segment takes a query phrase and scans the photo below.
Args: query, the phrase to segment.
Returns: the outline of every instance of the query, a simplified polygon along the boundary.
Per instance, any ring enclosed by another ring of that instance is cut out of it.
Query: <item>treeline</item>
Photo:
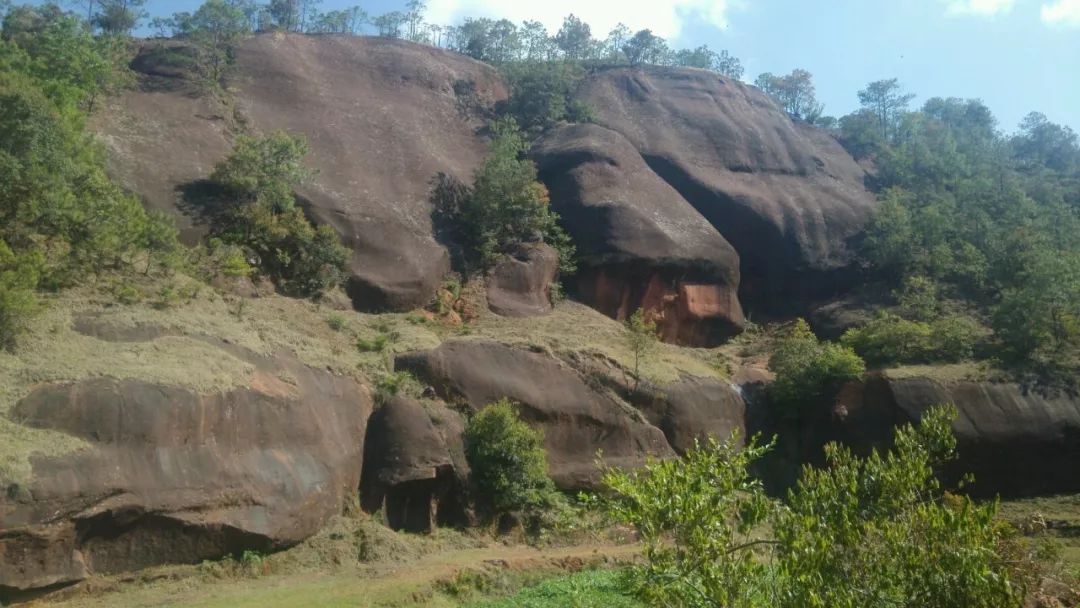
[[[973,357],[987,359],[1041,378],[1074,385],[1080,368],[1080,141],[1072,128],[1054,123],[1038,112],[1025,117],[1014,134],[1003,133],[988,106],[976,99],[931,98],[915,111],[909,108],[915,96],[904,91],[896,79],[876,81],[857,93],[862,108],[838,120],[834,133],[851,154],[874,167],[872,181],[882,203],[866,234],[862,252],[872,277],[900,287],[893,292],[895,309],[846,337],[846,341],[875,363],[957,360]]]
[[[743,69],[739,60],[725,51],[714,51],[706,46],[689,49],[672,49],[664,39],[647,29],[634,32],[621,23],[602,38],[594,37],[591,27],[574,15],[567,16],[559,30],[552,34],[540,21],[525,21],[519,24],[503,19],[467,19],[457,25],[439,25],[426,22],[426,1],[410,0],[404,10],[372,16],[358,6],[340,10],[319,11],[319,0],[273,0],[267,4],[259,4],[251,0],[208,0],[198,11],[177,13],[169,17],[155,17],[149,25],[160,36],[186,36],[211,32],[219,39],[240,33],[280,30],[305,33],[374,34],[385,37],[403,39],[453,50],[493,64],[527,61],[572,61],[623,64],[653,64],[710,69],[736,79],[743,77]]]

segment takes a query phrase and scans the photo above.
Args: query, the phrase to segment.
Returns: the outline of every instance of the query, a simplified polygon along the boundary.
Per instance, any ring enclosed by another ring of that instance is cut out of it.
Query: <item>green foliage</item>
[[[558,216],[550,208],[547,190],[538,180],[535,163],[522,157],[528,145],[513,119],[505,118],[492,123],[493,137],[488,158],[474,176],[474,185],[470,188],[445,175],[441,175],[432,194],[440,221],[452,227],[453,238],[464,245],[471,259],[484,268],[492,266],[512,247],[523,242],[544,241],[559,253],[561,271],[565,274],[574,273],[574,247],[568,235],[558,224]]]
[[[272,279],[284,294],[313,297],[342,282],[349,253],[340,243],[334,230],[325,224],[315,228],[295,205],[294,187],[309,179],[313,173],[301,164],[308,149],[305,139],[283,133],[276,133],[263,138],[239,137],[233,154],[216,168],[211,178],[232,200],[214,226],[213,235],[224,243],[245,247],[257,262],[257,266]]]
[[[466,604],[467,608],[644,608],[646,605],[628,594],[624,589],[623,572],[611,570],[589,570],[562,577],[548,580],[523,590],[511,597],[495,601],[484,601]]]
[[[849,329],[841,338],[841,344],[850,348],[869,363],[876,365],[899,363],[957,362],[971,358],[981,333],[981,326],[971,318],[963,315],[946,315],[929,322],[909,320],[887,312],[879,312],[874,319],[862,327]]]
[[[631,587],[650,605],[722,608],[863,608],[867,606],[1018,608],[1024,595],[1024,565],[1008,547],[1012,533],[996,521],[997,503],[978,505],[967,498],[944,493],[935,476],[935,469],[955,456],[956,441],[949,427],[956,410],[939,406],[924,413],[920,426],[898,428],[893,450],[860,458],[836,443],[826,447],[828,466],[818,469],[807,467],[783,504],[771,502],[746,470],[768,450],[753,443],[741,450],[734,441],[699,446],[684,459],[653,462],[635,472],[608,471],[604,478],[608,496],[596,500],[615,520],[635,526],[645,546],[645,563],[630,570]]]
[[[505,111],[517,121],[521,128],[529,132],[537,132],[548,128],[561,121],[576,122],[589,122],[593,112],[581,102],[573,100],[573,96],[586,74],[580,63],[566,61],[516,62],[503,65],[500,69],[510,88],[510,95],[506,103]]]
[[[485,407],[468,420],[464,436],[465,450],[477,496],[486,503],[494,514],[521,512],[529,516],[537,515],[555,506],[557,499],[552,481],[548,476],[548,466],[541,433],[520,420],[514,406],[509,400],[504,399]]]
[[[646,319],[643,309],[639,308],[626,320],[624,338],[627,348],[633,354],[633,382],[632,386],[627,381],[627,389],[637,391],[641,378],[640,370],[642,362],[655,350],[657,343],[657,331],[656,324],[651,320]]]
[[[861,378],[865,370],[865,363],[850,347],[829,342],[820,342],[805,321],[799,318],[792,326],[786,335],[779,339],[768,364],[776,376],[769,388],[770,393],[777,402],[791,408],[819,403],[846,382]]]
[[[894,80],[872,83],[861,96],[866,106],[861,115],[845,118],[848,123],[873,119],[881,203],[864,239],[863,252],[878,276],[889,281],[904,280],[907,285],[898,296],[903,312],[918,321],[931,321],[940,311],[929,301],[944,290],[991,320],[996,340],[985,352],[1021,371],[1029,369],[1048,381],[1072,383],[1080,363],[1080,337],[1076,319],[1080,318],[1080,275],[1076,270],[1080,255],[1080,185],[1076,175],[1080,146],[1074,133],[1034,113],[1025,119],[1017,136],[1002,138],[991,112],[978,100],[930,98],[919,112],[905,112],[910,96],[900,92]],[[940,346],[952,358],[968,355],[972,323],[954,317],[942,325],[950,344]]]
[[[295,196],[293,188],[311,180],[315,174],[302,164],[310,149],[305,138],[282,132],[277,132],[262,138],[243,136],[239,137],[230,156],[215,168],[211,179],[237,197],[248,202],[258,202],[275,213],[285,213],[295,208]]]
[[[251,31],[251,20],[238,3],[222,0],[207,0],[193,13],[176,13],[170,18],[159,23],[159,27],[171,29],[174,36],[181,36],[193,43],[196,48],[192,63],[203,82],[212,86],[218,86],[225,75],[227,69],[233,62],[233,46]]]
[[[876,452],[862,460],[845,448],[833,443],[826,447],[827,467],[820,469],[807,468],[772,523],[777,542],[776,569],[783,588],[778,605],[802,608],[860,608],[866,606],[943,607],[1019,607],[1024,591],[1012,583],[1009,566],[996,553],[1005,531],[995,521],[997,503],[978,505],[966,497],[943,494],[935,477],[935,468],[955,456],[956,441],[949,426],[956,413],[951,407],[928,410],[919,426],[898,429],[893,450],[885,455]]]
[[[86,113],[92,110],[96,99],[122,83],[127,70],[120,67],[127,55],[123,43],[109,37],[92,38],[78,20],[51,6],[15,8],[5,16],[0,41],[0,241],[4,245],[0,255],[0,343],[11,348],[36,306],[35,289],[64,287],[100,272],[131,270],[138,261],[146,273],[156,265],[174,265],[178,248],[175,229],[161,217],[147,214],[139,202],[111,182],[106,175],[100,147],[83,129]]]
[[[817,102],[811,73],[803,69],[795,69],[789,75],[778,76],[767,72],[759,75],[754,84],[771,97],[789,114],[795,118],[811,122],[823,112],[823,106]]]
[[[40,267],[42,262],[40,254],[32,253],[18,256],[0,239],[0,349],[10,349],[15,346],[19,335],[26,330],[29,322],[37,311],[38,304],[35,292],[39,278]]]
[[[645,563],[631,568],[630,577],[634,591],[649,605],[738,607],[749,606],[769,579],[766,565],[757,559],[751,549],[759,543],[751,536],[770,514],[770,504],[760,482],[748,473],[750,464],[762,457],[768,449],[752,442],[745,449],[733,438],[723,443],[712,440],[691,450],[681,459],[651,460],[641,469],[630,471],[607,469],[602,477],[607,492],[597,502],[613,521],[635,527],[644,548]]]

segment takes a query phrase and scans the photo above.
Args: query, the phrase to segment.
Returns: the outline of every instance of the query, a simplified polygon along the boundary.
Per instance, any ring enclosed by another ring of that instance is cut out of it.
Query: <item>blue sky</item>
[[[1080,0],[669,0],[665,2],[628,0],[429,0],[429,19],[435,23],[455,23],[468,16],[504,16],[517,21],[528,18],[541,20],[554,30],[564,15],[573,12],[591,24],[595,36],[602,37],[619,20],[634,29],[649,28],[664,36],[677,48],[706,44],[715,49],[727,49],[743,61],[749,82],[760,72],[785,73],[797,67],[813,72],[818,94],[828,114],[841,115],[857,107],[856,92],[872,79],[898,77],[908,91],[917,94],[916,105],[933,96],[980,98],[994,111],[1003,130],[1012,131],[1027,112],[1035,110],[1080,132]],[[199,0],[149,0],[152,15],[197,8]],[[401,9],[406,0],[361,0],[360,5],[371,14]],[[357,0],[323,0],[322,10],[353,5]]]

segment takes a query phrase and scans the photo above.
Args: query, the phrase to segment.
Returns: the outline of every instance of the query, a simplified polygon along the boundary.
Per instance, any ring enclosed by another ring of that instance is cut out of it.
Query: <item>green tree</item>
[[[572,14],[565,18],[562,26],[554,37],[555,44],[562,52],[565,58],[572,60],[581,60],[589,57],[593,43],[590,26]]]
[[[513,119],[502,119],[491,124],[492,138],[488,157],[476,172],[469,197],[463,201],[457,223],[466,229],[470,247],[478,256],[485,267],[492,265],[514,245],[526,242],[543,241],[554,247],[559,255],[559,264],[565,273],[573,272],[573,246],[564,230],[558,224],[558,215],[551,211],[547,189],[538,181],[536,164],[523,157],[529,145]]]
[[[263,138],[239,137],[232,155],[216,168],[211,178],[232,200],[213,227],[212,235],[225,243],[242,246],[249,250],[261,271],[271,277],[284,294],[313,297],[342,282],[349,255],[330,226],[314,227],[295,204],[294,188],[311,178],[312,172],[302,165],[309,146],[303,138],[280,132]]]
[[[188,37],[198,47],[197,66],[205,81],[215,84],[219,84],[232,60],[233,47],[243,37],[251,33],[249,17],[240,8],[227,0],[206,0],[194,14],[177,20],[178,33]]]
[[[1006,538],[1006,530],[995,521],[997,503],[978,504],[966,497],[944,494],[935,475],[935,469],[955,457],[956,440],[949,426],[956,413],[950,406],[928,410],[918,427],[905,426],[897,430],[893,451],[860,459],[846,448],[833,443],[826,447],[827,466],[820,469],[806,468],[772,523],[776,541],[775,564],[781,587],[777,605],[783,608],[861,608],[865,606],[1018,608],[1025,593],[1015,582],[1009,563],[997,553]]]
[[[606,469],[603,478],[606,493],[594,503],[615,522],[633,527],[639,535],[645,559],[643,564],[632,566],[628,572],[632,588],[648,605],[731,608],[766,604],[756,602],[771,579],[766,564],[756,558],[753,548],[769,543],[753,536],[769,517],[773,508],[758,479],[749,474],[750,466],[769,450],[752,442],[745,449],[735,437],[722,444],[711,438],[705,445],[698,444],[681,459],[649,460],[643,468],[631,471]]]
[[[809,119],[816,116],[820,116],[823,106],[817,102],[815,89],[810,72],[803,69],[795,69],[789,75],[779,76],[767,72],[760,75],[755,81],[755,85],[778,102],[786,112],[797,119]]]
[[[549,62],[518,62],[505,65],[500,69],[510,87],[510,95],[504,109],[526,131],[537,132],[553,126],[560,121],[587,122],[591,120],[591,109],[572,97],[585,76],[585,72],[579,64],[571,62],[553,61]]]
[[[39,270],[43,262],[38,252],[17,256],[5,242],[0,239],[0,349],[12,349],[16,346],[19,336],[25,332],[31,319],[38,309],[38,303],[35,293],[39,280]]]
[[[622,50],[631,65],[652,64],[660,63],[663,53],[667,49],[663,39],[655,35],[649,29],[643,29],[634,34],[623,46]]]
[[[778,403],[790,408],[820,404],[822,399],[826,398],[846,382],[860,379],[865,372],[865,363],[851,348],[833,343],[819,341],[805,321],[799,318],[784,336],[779,339],[770,358],[769,367],[775,374],[775,380],[769,387],[770,394]]]
[[[468,419],[464,435],[465,452],[470,468],[472,481],[478,496],[487,504],[495,515],[520,511],[531,516],[552,507],[556,502],[554,486],[548,474],[547,456],[543,446],[543,435],[520,420],[510,400],[504,399],[487,406]]]
[[[625,322],[624,342],[627,348],[631,353],[633,358],[633,384],[627,383],[627,389],[637,392],[641,378],[641,363],[647,359],[657,346],[657,328],[654,322],[646,319],[643,309],[639,308]]]
[[[897,78],[870,82],[866,88],[858,92],[858,99],[863,108],[872,113],[876,119],[880,135],[882,140],[892,142],[896,136],[899,126],[900,117],[907,109],[909,103],[915,98],[915,94],[908,94],[903,92]]]
[[[92,23],[104,33],[114,35],[129,35],[148,14],[143,7],[147,0],[98,0],[99,11],[93,16]]]

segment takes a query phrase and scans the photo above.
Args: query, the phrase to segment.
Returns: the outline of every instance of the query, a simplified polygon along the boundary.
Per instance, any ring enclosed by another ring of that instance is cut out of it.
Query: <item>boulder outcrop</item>
[[[551,246],[540,243],[525,243],[518,246],[500,260],[488,274],[486,288],[489,308],[498,315],[510,317],[526,317],[546,314],[552,310],[551,291],[559,273],[559,255]]]
[[[459,472],[455,471],[454,460],[442,436],[421,404],[407,397],[395,397],[375,411],[368,424],[361,492],[362,506],[371,513],[381,509],[390,527],[415,532],[428,532],[441,522],[460,520],[460,501]]]
[[[959,412],[953,427],[958,439],[958,460],[948,468],[952,478],[967,473],[974,474],[975,482],[969,489],[978,494],[1014,496],[1080,492],[1080,398],[1065,394],[1045,394],[1013,384],[981,382],[944,382],[922,377],[894,379],[873,375],[864,382],[851,384],[842,391],[833,417],[840,439],[862,449],[890,445],[896,425],[918,421],[927,408],[942,404],[954,404]]]
[[[696,442],[702,443],[711,438],[720,441],[725,441],[737,432],[741,441],[746,439],[746,404],[742,396],[733,385],[725,381],[701,378],[685,378],[680,381],[658,390],[652,400],[640,406],[649,421],[662,430],[672,448],[681,455],[694,448]]]
[[[733,246],[741,261],[741,293],[743,304],[761,310],[781,311],[797,309],[809,299],[834,292],[846,277],[837,273],[852,261],[847,241],[859,233],[871,215],[875,198],[863,187],[864,171],[827,133],[792,120],[760,90],[705,70],[650,67],[626,67],[598,71],[584,82],[577,96],[595,110],[597,124],[624,136],[658,177],[665,181]]]
[[[111,573],[166,563],[195,563],[250,549],[264,551],[293,545],[318,531],[354,494],[360,483],[365,426],[372,407],[368,392],[353,380],[310,368],[287,356],[267,358],[245,353],[257,367],[247,386],[214,394],[141,381],[101,378],[42,386],[17,404],[11,415],[26,425],[64,432],[86,440],[91,448],[62,456],[33,456],[33,476],[26,486],[11,485],[0,498],[0,599],[78,582],[91,573]]]
[[[227,155],[235,132],[269,133],[280,129],[307,137],[311,150],[308,162],[319,174],[298,192],[306,210],[315,221],[332,225],[353,253],[348,291],[357,307],[364,310],[406,309],[427,303],[450,266],[448,251],[433,237],[429,196],[431,181],[440,171],[467,180],[486,153],[485,139],[478,134],[492,105],[506,96],[506,89],[493,68],[464,56],[428,46],[378,37],[322,36],[276,33],[256,36],[238,44],[228,82],[234,108],[220,107],[159,66],[170,55],[157,49],[177,44],[147,42],[135,67],[143,72],[142,88],[119,95],[92,124],[108,146],[111,173],[129,189],[143,197],[149,206],[175,214],[187,241],[195,240],[205,230],[197,204],[187,198]]]
[[[473,340],[458,340],[444,343],[434,350],[399,355],[396,360],[397,369],[409,370],[433,386],[440,397],[450,402],[462,402],[477,410],[503,398],[508,398],[520,405],[520,414],[525,421],[543,430],[551,475],[558,487],[565,490],[594,489],[600,480],[596,462],[598,452],[602,452],[606,464],[623,467],[639,467],[648,456],[669,457],[674,455],[661,430],[645,421],[639,412],[592,388],[579,373],[552,357],[492,342]]]
[[[581,267],[577,278],[581,298],[599,310],[621,321],[642,306],[655,318],[665,339],[688,344],[709,344],[739,331],[744,321],[738,297],[739,256],[719,232],[670,185],[652,171],[628,139],[617,132],[594,124],[564,126],[546,135],[532,148],[540,176],[550,190],[552,205],[576,244]]]

